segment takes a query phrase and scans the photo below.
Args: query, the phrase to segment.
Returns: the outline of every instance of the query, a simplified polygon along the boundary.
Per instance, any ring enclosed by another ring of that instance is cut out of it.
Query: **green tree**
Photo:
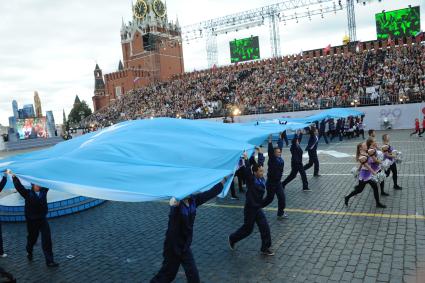
[[[77,96],[73,107],[69,115],[68,116],[68,123],[76,125],[77,124],[83,119],[88,116],[92,115],[92,111],[84,100],[80,102],[79,101],[78,96]]]

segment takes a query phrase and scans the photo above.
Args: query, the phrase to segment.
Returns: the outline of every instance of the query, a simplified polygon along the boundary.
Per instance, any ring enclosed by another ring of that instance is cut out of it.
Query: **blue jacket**
[[[48,211],[48,207],[47,198],[48,188],[41,188],[39,196],[35,191],[27,189],[22,185],[20,181],[17,177],[13,177],[13,182],[15,187],[18,192],[25,200],[25,216],[27,220],[36,220],[45,219],[47,215]]]
[[[280,182],[281,179],[283,174],[284,166],[284,160],[280,157],[275,157],[274,153],[274,149],[272,143],[268,143],[268,167],[267,180],[273,183],[278,182]]]
[[[189,206],[186,206],[182,200],[178,206],[170,206],[170,211],[169,216],[168,227],[164,244],[164,252],[172,252],[175,254],[180,255],[189,249],[191,245],[193,236],[193,225],[195,220],[197,207],[218,195],[223,189],[223,185],[220,182],[211,189],[205,192],[193,195],[189,199]]]
[[[291,159],[291,163],[294,164],[301,164],[302,166],[302,159],[303,151],[299,145],[293,144],[292,144],[290,148],[291,154],[292,154]]]
[[[256,209],[262,208],[264,203],[263,199],[266,189],[266,182],[264,178],[259,178],[261,179],[256,178],[251,169],[251,164],[255,164],[255,160],[251,157],[249,161],[245,159],[245,173],[247,188],[248,188],[246,194],[245,206],[252,208],[258,208]]]
[[[308,142],[308,144],[305,150],[311,152],[315,152],[317,151],[318,141],[318,137],[317,137],[313,134],[312,136],[311,134]]]

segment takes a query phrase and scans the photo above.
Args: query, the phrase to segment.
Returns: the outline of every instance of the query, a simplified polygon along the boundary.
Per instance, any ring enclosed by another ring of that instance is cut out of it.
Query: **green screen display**
[[[386,39],[390,37],[393,39],[405,36],[416,36],[420,30],[420,11],[419,7],[412,7],[398,10],[379,13],[375,15],[376,23],[377,35],[377,39]]]
[[[236,39],[230,42],[230,46],[231,62],[234,63],[252,60],[260,59],[259,39],[258,36],[242,39]]]

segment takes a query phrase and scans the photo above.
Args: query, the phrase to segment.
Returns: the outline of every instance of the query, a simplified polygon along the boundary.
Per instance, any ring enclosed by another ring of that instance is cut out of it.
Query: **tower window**
[[[116,98],[117,98],[121,97],[122,93],[121,90],[122,92],[121,86],[116,86],[115,89],[115,94]]]

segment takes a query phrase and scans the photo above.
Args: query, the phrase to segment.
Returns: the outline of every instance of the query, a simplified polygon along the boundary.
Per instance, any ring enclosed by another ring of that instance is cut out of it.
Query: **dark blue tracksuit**
[[[282,132],[279,138],[277,144],[278,142],[278,146],[281,151],[283,147],[283,143],[284,141],[287,147],[288,145],[288,140],[287,135],[285,130],[284,132]]]
[[[291,158],[291,171],[290,173],[282,183],[282,187],[285,188],[287,184],[291,182],[296,176],[299,172],[301,176],[303,184],[303,189],[307,189],[308,188],[308,184],[305,172],[303,167],[302,158],[303,152],[300,146],[296,144],[292,144],[290,150],[292,155]]]
[[[2,232],[1,221],[0,223],[0,255],[3,255],[4,253],[3,241],[2,236]],[[4,176],[3,176],[1,181],[0,184],[0,192],[2,191],[7,182],[7,178]]]
[[[323,136],[326,143],[327,144],[329,143],[327,138],[325,130],[326,128],[326,120],[322,120],[319,125],[319,134],[318,139],[321,140],[319,139]]]
[[[229,239],[232,243],[236,243],[250,235],[254,228],[254,224],[256,223],[259,229],[262,241],[261,250],[264,251],[271,247],[271,239],[269,226],[262,208],[264,205],[263,197],[266,190],[266,187],[264,178],[257,179],[253,174],[250,167],[250,162],[246,160],[245,163],[245,173],[248,189],[246,195],[246,199],[244,209],[244,223],[237,231],[230,235]]]
[[[164,245],[163,255],[164,259],[160,270],[150,282],[172,282],[175,278],[180,265],[183,265],[188,282],[200,282],[199,275],[190,246],[191,246],[193,235],[193,227],[196,215],[197,207],[218,195],[223,189],[223,185],[219,183],[209,190],[205,192],[193,195],[189,199],[187,206],[184,201],[180,201],[178,206],[170,206],[169,220]]]
[[[239,164],[240,166],[236,172],[235,174],[238,178],[238,182],[239,190],[241,193],[245,193],[244,192],[242,185],[244,183],[246,183],[245,176],[244,177],[245,173],[244,172],[245,170],[243,165]],[[258,155],[258,159],[256,163],[260,166],[264,166],[265,158],[263,154],[264,153],[259,152]],[[231,184],[230,189],[232,197],[237,197],[234,185],[234,179]],[[255,163],[255,161],[253,158],[253,163]],[[244,161],[242,160],[241,160],[242,162]]]
[[[41,232],[42,247],[45,257],[46,263],[53,263],[53,258],[52,245],[50,228],[46,218],[48,211],[47,197],[48,189],[46,188],[41,188],[39,195],[33,190],[29,190],[25,188],[17,177],[13,177],[13,182],[15,187],[18,192],[25,200],[25,216],[27,224],[27,232],[28,230],[26,250],[31,255],[33,251],[33,247],[37,241],[39,235]]]
[[[336,130],[334,120],[332,119],[330,119],[328,123],[329,123],[329,130],[328,134],[330,135],[330,141],[332,141],[336,134]]]
[[[317,154],[317,150],[318,142],[319,138],[316,135],[312,134],[309,139],[308,144],[305,150],[308,152],[309,158],[309,162],[305,165],[304,166],[304,170],[308,170],[310,168],[314,165],[314,175],[318,175],[319,171],[319,162]]]
[[[269,157],[268,162],[268,169],[266,186],[267,194],[264,200],[264,207],[269,205],[273,201],[275,193],[277,195],[278,203],[278,210],[277,215],[281,217],[284,213],[284,210],[286,206],[286,200],[284,191],[282,187],[281,180],[283,174],[284,164],[284,160],[280,157],[276,157],[274,154],[274,149],[272,143],[268,143],[268,153]]]
[[[340,119],[337,120],[336,129],[336,133],[338,136],[340,141],[344,140],[343,139],[342,137],[343,127],[343,121]]]
[[[235,173],[238,179],[238,184],[239,192],[243,193],[244,192],[243,188],[243,184],[245,183],[244,171],[242,167],[243,167],[243,162],[241,159],[239,163],[239,167],[238,169]]]
[[[231,184],[230,187],[231,196],[235,198],[237,198],[236,193],[234,182],[234,178],[235,176],[238,178],[238,182],[239,192],[244,194],[243,185],[245,182],[244,175],[244,171],[242,167],[242,165],[243,161],[241,159],[239,163],[239,167],[236,171]]]

